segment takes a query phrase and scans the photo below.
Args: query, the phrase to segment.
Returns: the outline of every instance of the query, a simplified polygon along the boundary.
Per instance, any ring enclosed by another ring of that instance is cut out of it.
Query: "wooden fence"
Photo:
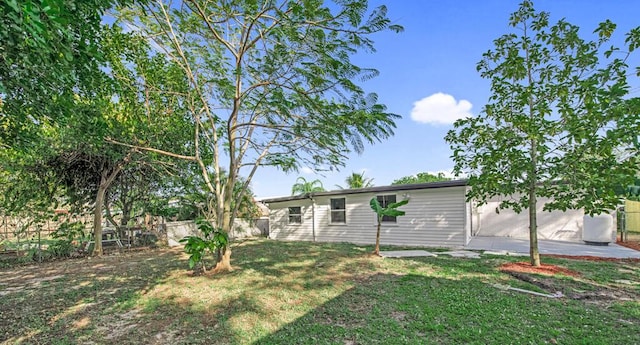
[[[0,252],[7,251],[21,250],[39,246],[41,241],[49,238],[52,232],[56,231],[62,222],[66,221],[75,222],[81,222],[85,225],[86,231],[90,231],[92,224],[92,216],[87,216],[65,215],[60,217],[56,220],[49,220],[39,223],[32,222],[30,219],[22,217],[11,217],[2,215],[0,218]]]

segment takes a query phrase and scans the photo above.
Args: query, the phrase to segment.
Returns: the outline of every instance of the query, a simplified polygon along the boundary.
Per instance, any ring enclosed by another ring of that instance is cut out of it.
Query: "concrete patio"
[[[544,240],[539,240],[539,250],[541,254],[551,254],[601,257],[612,258],[636,258],[640,259],[640,251],[638,251],[612,243],[605,246],[593,245],[571,242]],[[469,250],[483,250],[487,254],[516,255],[528,255],[529,251],[529,240],[500,237],[472,237],[469,243],[463,248]]]

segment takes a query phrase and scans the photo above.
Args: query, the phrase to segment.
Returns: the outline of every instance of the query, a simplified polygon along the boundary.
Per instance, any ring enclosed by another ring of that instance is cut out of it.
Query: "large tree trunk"
[[[530,253],[530,262],[532,266],[540,266],[541,263],[539,254],[537,234],[537,202],[536,191],[538,179],[537,171],[538,151],[537,147],[538,143],[536,137],[531,137],[529,142],[530,146],[530,169],[528,179],[529,184],[528,188],[529,196],[528,200],[529,216]],[[529,47],[526,44],[524,48],[526,56],[528,77],[528,82],[529,86],[534,85],[534,79],[530,65]],[[531,121],[530,126],[533,126],[536,118],[536,114],[534,108],[534,99],[532,95],[529,95],[528,103],[529,109],[529,118]],[[525,38],[527,35],[526,26],[525,28]]]
[[[131,157],[131,152],[110,171],[106,169],[102,171],[100,183],[97,194],[94,212],[94,240],[95,246],[92,255],[97,256],[101,256],[103,253],[102,238],[102,215],[106,191],[113,182],[122,169],[129,161]]]
[[[537,202],[535,192],[535,188],[530,187],[529,196],[529,220],[530,250],[530,261],[532,266],[540,266],[541,263],[540,258],[538,246],[537,231]]]
[[[219,222],[218,227],[219,225],[228,236],[231,232],[233,223],[232,204],[235,177],[231,171],[228,176],[224,189],[224,193],[221,214],[218,218]],[[227,244],[221,248],[221,255],[218,256],[218,261],[214,269],[215,273],[228,272],[233,270],[230,261],[231,256],[230,241],[227,241]]]
[[[106,184],[107,177],[106,176],[107,172],[103,172],[101,178],[101,182],[97,194],[95,202],[94,217],[94,245],[93,256],[101,256],[103,252],[102,239],[102,214],[105,195],[108,186]]]
[[[218,224],[227,235],[229,235],[231,231],[232,222],[231,207],[231,199],[233,196],[232,190],[228,195],[229,189],[225,188],[225,194],[223,204],[223,211],[221,224]],[[221,255],[218,256],[218,261],[214,269],[214,272],[219,273],[232,271],[233,269],[230,262],[231,253],[230,244],[229,240],[226,245],[221,248]]]
[[[536,139],[531,139],[530,144],[530,149],[531,169],[528,176],[529,180],[529,193],[528,198],[529,220],[530,253],[530,262],[532,266],[541,266],[540,258],[538,246],[537,231],[537,199],[536,195],[537,181],[537,143]]]

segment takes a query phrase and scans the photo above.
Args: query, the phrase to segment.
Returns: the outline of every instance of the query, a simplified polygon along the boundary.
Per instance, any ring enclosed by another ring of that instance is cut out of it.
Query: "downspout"
[[[315,201],[312,195],[310,193],[309,198],[313,204],[311,204],[312,210],[312,230],[313,242],[316,242],[315,222]]]

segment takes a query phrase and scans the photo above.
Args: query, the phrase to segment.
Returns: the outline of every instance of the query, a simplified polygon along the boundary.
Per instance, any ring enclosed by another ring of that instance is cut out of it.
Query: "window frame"
[[[397,202],[397,195],[395,194],[379,194],[381,195],[376,195],[376,198],[378,202],[383,208],[387,207],[388,204]],[[396,224],[397,224],[397,217],[395,216],[383,216],[381,222],[381,223]],[[388,200],[391,196],[393,200]]]
[[[336,225],[346,225],[347,223],[347,215],[346,208],[347,204],[346,201],[346,197],[341,197],[343,198],[329,198],[329,224]],[[342,210],[338,208],[334,209],[334,200],[342,200],[343,206]],[[336,213],[340,213],[344,216],[342,216],[343,221],[335,221],[334,218],[334,214]]]
[[[287,210],[288,212],[288,224],[291,225],[298,225],[302,224],[303,220],[302,213],[302,207],[300,206],[289,206]],[[296,209],[297,208],[299,212],[300,213],[291,213],[292,209]],[[292,221],[292,217],[298,217],[299,221],[298,222],[294,221]]]

